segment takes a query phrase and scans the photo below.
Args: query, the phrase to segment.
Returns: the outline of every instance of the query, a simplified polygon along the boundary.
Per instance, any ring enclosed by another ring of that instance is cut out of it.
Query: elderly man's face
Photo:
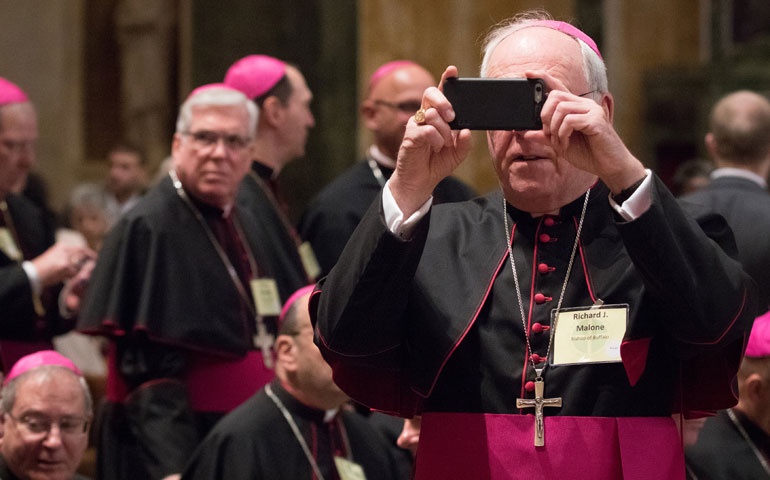
[[[4,433],[0,450],[5,462],[14,474],[20,478],[34,480],[62,480],[71,478],[78,466],[87,445],[88,434],[81,428],[74,432],[61,428],[62,423],[77,423],[86,418],[85,401],[82,389],[75,375],[64,372],[53,376],[22,379],[17,387],[16,399],[10,413],[3,413]],[[49,422],[51,427],[48,431],[36,432],[36,428],[29,426],[35,422],[39,425]]]
[[[556,154],[542,131],[489,131],[488,136],[489,149],[494,159],[495,169],[507,200],[518,208],[534,213],[548,213],[575,199],[593,183],[593,175],[575,168],[563,157]],[[589,91],[583,68],[579,44],[575,40],[563,33],[543,27],[530,27],[519,31],[503,40],[494,51],[490,59],[488,76],[498,78],[521,78],[528,72],[544,71],[563,83],[570,92],[579,95]]]
[[[30,103],[9,104],[0,108],[0,199],[5,198],[8,194],[19,191],[24,188],[28,174],[35,162],[35,143],[38,137],[37,117],[34,109]]]
[[[175,168],[180,180],[188,192],[202,202],[222,208],[233,202],[238,186],[250,167],[252,142],[248,128],[248,112],[244,106],[195,106],[192,110],[192,118],[188,132],[175,134],[172,150]]]

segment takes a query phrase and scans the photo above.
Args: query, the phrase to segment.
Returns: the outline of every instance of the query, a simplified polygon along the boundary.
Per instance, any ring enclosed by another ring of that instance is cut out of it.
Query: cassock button
[[[532,381],[527,381],[524,386],[524,388],[527,392],[531,392],[534,391],[535,387],[535,383]]]
[[[538,266],[538,271],[539,273],[544,275],[550,272],[555,270],[555,268],[551,267],[544,263],[540,263]]]
[[[546,359],[536,354],[532,354],[530,358],[535,364],[543,362]]]
[[[540,242],[545,243],[547,243],[551,241],[551,237],[550,235],[546,233],[543,233],[539,235],[539,238]]]
[[[554,225],[555,224],[555,220],[551,217],[546,217],[544,220],[544,225],[548,227],[550,227]]]
[[[535,293],[534,299],[537,304],[542,304],[546,302],[547,301],[551,301],[552,297],[545,296],[545,295],[541,293],[537,293],[536,295]]]
[[[543,329],[543,327],[540,323],[536,323],[531,326],[531,328],[532,332],[537,333],[542,333]]]

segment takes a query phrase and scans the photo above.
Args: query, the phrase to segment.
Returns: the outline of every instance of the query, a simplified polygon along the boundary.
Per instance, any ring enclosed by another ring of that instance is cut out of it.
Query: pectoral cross
[[[562,397],[552,398],[543,398],[544,392],[544,381],[540,378],[535,380],[535,399],[526,399],[516,398],[516,407],[520,409],[534,407],[535,409],[535,415],[536,425],[534,441],[534,446],[544,446],[544,428],[543,407],[562,407]]]
[[[271,370],[273,367],[272,348],[274,341],[274,336],[268,333],[264,321],[259,320],[257,323],[257,334],[253,338],[254,345],[262,351],[264,365]]]

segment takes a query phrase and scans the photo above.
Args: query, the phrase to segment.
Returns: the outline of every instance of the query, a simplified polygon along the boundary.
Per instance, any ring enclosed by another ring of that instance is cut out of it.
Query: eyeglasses
[[[18,155],[24,152],[28,152],[33,151],[36,145],[37,140],[25,140],[21,141],[7,140],[2,140],[0,143],[3,147],[9,153],[13,155]]]
[[[405,113],[413,113],[421,108],[421,101],[408,101],[400,102],[396,103],[383,100],[374,100],[374,104],[386,106],[390,108],[398,110]]]
[[[582,97],[587,96],[597,92],[599,90],[595,89],[578,95],[580,97]]]
[[[227,134],[213,131],[203,130],[192,132],[182,132],[183,135],[191,136],[196,147],[201,150],[205,150],[214,148],[218,145],[220,140],[222,140],[226,149],[233,152],[239,152],[246,148],[252,139],[249,137],[245,137],[234,134]]]
[[[18,419],[9,412],[5,412],[20,428],[20,430],[30,436],[40,436],[49,434],[54,423],[58,425],[59,433],[66,435],[77,435],[86,433],[89,422],[89,419],[84,417],[73,417],[69,416],[63,417],[56,421],[45,415],[33,414],[26,414]]]

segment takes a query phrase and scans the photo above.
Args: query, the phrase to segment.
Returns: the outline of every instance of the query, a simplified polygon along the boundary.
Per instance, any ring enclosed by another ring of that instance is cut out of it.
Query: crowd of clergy
[[[587,34],[542,12],[526,12],[494,28],[484,44],[480,78],[540,78],[546,93],[539,111],[540,129],[487,131],[489,154],[501,188],[481,195],[452,175],[471,150],[471,132],[451,127],[456,114],[441,85],[460,72],[450,65],[439,78],[411,60],[390,60],[371,73],[359,114],[373,141],[364,155],[318,193],[301,215],[291,215],[277,179],[285,165],[304,156],[308,132],[315,124],[312,90],[299,66],[259,53],[235,60],[218,83],[197,86],[180,106],[167,160],[150,173],[141,146],[121,142],[108,151],[105,181],[75,186],[62,213],[47,206],[43,178],[35,171],[38,130],[35,99],[0,71],[0,358],[3,376],[0,403],[0,479],[551,479],[770,479],[770,113],[768,97],[746,89],[726,94],[712,106],[704,143],[710,159],[669,187],[627,149],[612,124],[615,108],[600,50]]]

